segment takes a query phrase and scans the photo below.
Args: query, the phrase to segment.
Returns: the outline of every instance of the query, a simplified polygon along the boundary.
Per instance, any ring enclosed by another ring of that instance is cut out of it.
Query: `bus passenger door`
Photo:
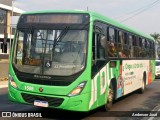
[[[91,94],[91,98],[92,102],[90,101],[93,105],[95,107],[99,106],[104,104],[106,100],[106,96],[107,80],[107,73],[106,75],[107,69],[106,64],[107,62],[105,58],[105,54],[106,48],[105,49],[106,36],[102,33],[100,28],[96,29],[96,27],[93,34],[92,47],[92,77],[91,75],[92,79],[91,90],[93,93]],[[97,104],[94,104],[95,103]]]

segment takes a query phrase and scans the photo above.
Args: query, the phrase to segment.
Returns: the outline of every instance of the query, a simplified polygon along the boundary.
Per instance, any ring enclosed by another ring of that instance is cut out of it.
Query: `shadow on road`
[[[76,112],[63,110],[48,108],[40,108],[38,112],[41,112],[44,119],[45,118],[49,119],[47,118],[52,119],[83,119],[97,112],[98,110],[97,109],[89,112]]]

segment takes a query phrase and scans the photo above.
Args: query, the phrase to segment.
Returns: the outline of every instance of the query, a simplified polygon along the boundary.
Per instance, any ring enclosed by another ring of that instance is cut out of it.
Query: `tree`
[[[156,43],[155,45],[156,53],[156,59],[160,59],[160,34],[155,32],[154,34],[149,34],[155,39]]]
[[[153,38],[154,38],[156,42],[160,45],[160,34],[155,32],[156,33],[150,34]]]

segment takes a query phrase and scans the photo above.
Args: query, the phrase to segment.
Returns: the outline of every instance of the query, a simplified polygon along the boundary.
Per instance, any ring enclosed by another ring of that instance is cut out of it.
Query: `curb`
[[[9,86],[7,85],[0,85],[0,88],[7,88]]]
[[[0,81],[0,88],[7,88],[8,86],[8,81]]]

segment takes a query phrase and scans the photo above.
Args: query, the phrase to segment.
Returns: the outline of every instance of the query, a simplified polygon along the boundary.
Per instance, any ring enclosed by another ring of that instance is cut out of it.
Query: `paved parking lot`
[[[8,60],[1,60],[0,63],[0,79],[8,77],[8,73],[9,65]]]

